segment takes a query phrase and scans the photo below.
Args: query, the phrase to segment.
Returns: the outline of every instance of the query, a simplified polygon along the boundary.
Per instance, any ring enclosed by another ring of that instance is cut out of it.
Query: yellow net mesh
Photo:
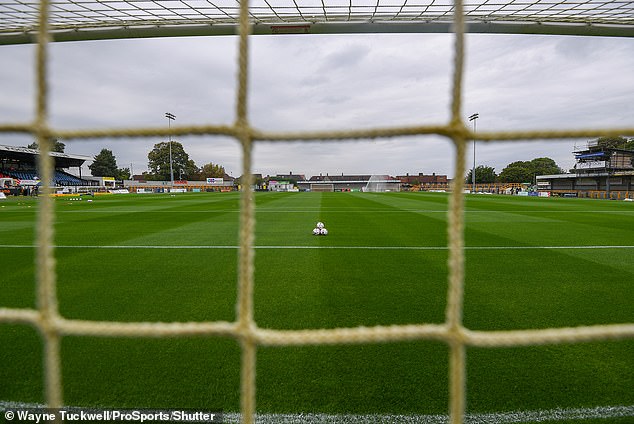
[[[252,146],[259,140],[348,140],[358,138],[394,137],[435,134],[447,137],[455,147],[455,174],[448,215],[449,268],[446,319],[443,324],[402,325],[289,331],[258,328],[253,316],[254,250],[255,208],[250,181],[244,181],[241,197],[237,318],[235,322],[164,323],[142,322],[101,322],[64,319],[58,312],[54,248],[54,207],[50,187],[43,186],[37,223],[37,309],[0,308],[0,322],[27,323],[39,329],[44,340],[46,403],[52,408],[64,406],[60,364],[60,337],[67,335],[123,337],[176,337],[199,336],[230,337],[237,339],[241,347],[241,416],[244,423],[254,423],[256,404],[256,350],[259,345],[274,345],[278,346],[391,342],[413,340],[441,340],[450,346],[450,422],[456,424],[464,422],[466,387],[466,346],[517,346],[634,338],[634,324],[622,324],[513,331],[471,331],[462,325],[464,271],[463,198],[466,142],[475,136],[464,122],[461,111],[464,47],[464,14],[462,2],[456,1],[453,26],[455,37],[454,49],[451,118],[447,125],[322,132],[290,133],[271,133],[258,131],[250,125],[247,110],[248,86],[248,46],[251,26],[248,2],[241,2],[239,12],[239,65],[236,122],[230,126],[203,126],[173,127],[169,129],[148,128],[58,131],[48,125],[48,110],[47,71],[50,4],[48,0],[40,0],[38,12],[37,65],[37,115],[34,123],[25,125],[14,124],[0,125],[1,132],[25,132],[37,136],[41,149],[39,174],[43,181],[51,181],[53,172],[52,159],[49,155],[52,138],[144,137],[162,135],[222,134],[231,136],[238,140],[242,148],[243,172],[247,179],[252,178]],[[478,139],[496,141],[612,136],[634,133],[634,127],[588,130],[478,133]]]

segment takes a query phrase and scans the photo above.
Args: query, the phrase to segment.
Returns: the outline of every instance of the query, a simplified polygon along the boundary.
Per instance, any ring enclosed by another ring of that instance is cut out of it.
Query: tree
[[[149,162],[148,167],[150,171],[151,178],[154,180],[164,180],[166,181],[171,179],[170,170],[170,142],[162,142],[154,145],[153,150],[149,152],[148,157]],[[172,140],[171,145],[172,166],[174,179],[189,178],[197,177],[198,170],[193,160],[190,160],[181,143]]]
[[[504,168],[499,175],[500,181],[505,182],[519,182],[517,183],[532,181],[532,174],[530,168],[530,162],[522,161],[517,161],[512,163],[511,163]]]
[[[252,174],[253,176],[253,184],[258,187],[262,185],[265,181],[261,174]],[[243,174],[234,180],[235,185],[241,185],[244,183],[242,182],[246,180],[246,175]]]
[[[502,171],[499,176],[500,181],[505,182],[514,182],[518,183],[529,182],[534,182],[536,175],[547,175],[563,173],[563,171],[556,163],[553,159],[545,157],[543,158],[536,158],[530,161],[516,161],[506,166]]]
[[[477,184],[486,183],[494,183],[496,180],[497,175],[496,175],[493,167],[485,166],[481,165],[476,167],[475,171],[476,181]],[[468,173],[466,179],[466,183],[469,184],[473,182],[472,172],[472,168]]]
[[[530,161],[530,165],[531,171],[534,175],[548,175],[559,174],[565,171],[559,167],[553,159],[546,157],[542,158],[536,158]]]
[[[53,144],[51,148],[52,153],[53,152],[64,153],[65,149],[65,144],[61,142],[56,139],[53,139]],[[26,148],[39,150],[39,145],[37,141],[28,145]]]
[[[602,137],[597,140],[598,145],[605,148],[623,149],[630,150],[634,150],[634,138],[629,140],[624,137],[619,136],[617,137]]]
[[[214,164],[210,162],[209,164],[203,165],[200,169],[199,177],[203,180],[207,178],[223,178],[226,173],[224,167],[218,164]]]
[[[117,174],[115,178],[118,180],[130,180],[131,178],[131,173],[129,168],[119,168]]]
[[[189,159],[186,164],[184,169],[179,170],[179,179],[187,178],[193,180],[200,180],[200,170],[192,159]],[[176,176],[176,170],[174,175]]]
[[[119,170],[117,166],[116,159],[111,150],[103,148],[99,154],[94,157],[92,164],[88,166],[93,176],[101,176],[118,177],[119,173]]]

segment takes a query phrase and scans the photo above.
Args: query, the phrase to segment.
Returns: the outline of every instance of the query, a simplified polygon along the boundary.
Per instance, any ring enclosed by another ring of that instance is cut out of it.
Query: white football
[[[316,226],[318,227],[316,228],[323,229],[324,227],[324,223],[322,222],[317,222]]]
[[[320,229],[318,228],[314,228],[313,231],[313,235],[320,235]]]
[[[322,228],[320,231],[321,236],[322,235],[326,235],[328,234],[328,230],[326,228]]]

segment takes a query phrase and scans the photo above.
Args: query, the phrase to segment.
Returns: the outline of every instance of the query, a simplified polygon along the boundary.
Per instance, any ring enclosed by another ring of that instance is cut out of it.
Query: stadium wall
[[[124,188],[125,188],[132,192],[168,192],[173,189],[178,189],[188,191],[232,191],[236,189],[233,180],[224,180],[221,182],[216,182],[180,180],[172,182],[170,181],[146,181],[127,180],[123,181]]]

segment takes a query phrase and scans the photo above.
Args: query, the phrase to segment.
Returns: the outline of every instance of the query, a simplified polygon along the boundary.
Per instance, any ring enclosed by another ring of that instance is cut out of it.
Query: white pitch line
[[[489,424],[534,423],[570,420],[603,419],[629,417],[634,417],[634,406],[614,406],[612,407],[578,408],[572,409],[557,409],[538,411],[524,411],[480,414],[466,414],[464,424]],[[379,423],[402,424],[449,424],[449,418],[444,415],[356,415],[344,414],[338,415],[302,413],[298,414],[258,414],[255,421],[258,424],[356,424]],[[234,413],[225,413],[223,417],[226,423],[240,423],[240,414]]]
[[[286,212],[291,213],[315,213],[319,214],[336,213],[362,213],[371,212],[372,214],[393,213],[433,213],[446,214],[448,210],[406,209],[298,209],[284,209],[282,212],[278,209],[260,209],[256,208],[256,213],[274,213],[278,214]],[[154,210],[141,210],[93,209],[83,209],[79,210],[59,210],[55,213],[63,214],[104,213],[108,214],[117,213],[123,213],[127,214],[134,213],[155,213],[180,214],[203,213],[207,214],[214,213],[239,213],[240,209],[189,210],[158,209]],[[634,210],[507,210],[501,211],[480,209],[478,210],[467,210],[463,211],[467,214],[476,213],[484,213],[489,214],[493,213],[512,214],[542,214],[573,213],[592,213],[633,214]]]
[[[548,410],[469,414],[465,416],[464,424],[503,424],[536,423],[553,421],[599,419],[634,417],[634,405],[629,406],[600,406],[592,408],[560,408]],[[259,424],[364,424],[377,422],[395,424],[449,424],[449,418],[445,415],[394,415],[374,414],[370,415],[298,413],[296,414],[257,414],[255,422]],[[0,401],[0,413],[7,410],[45,408],[43,404],[16,402],[10,401]],[[223,413],[223,422],[230,423],[240,423],[240,413]],[[124,408],[108,407],[107,409],[130,409]]]
[[[310,250],[402,250],[425,251],[446,251],[450,248],[446,246],[321,246],[299,245],[261,245],[259,246],[254,246],[254,249],[265,250],[299,249]],[[64,249],[165,249],[171,250],[204,249],[220,249],[233,250],[241,248],[237,245],[57,245],[53,248]],[[577,245],[575,246],[466,246],[463,250],[574,250],[613,249],[634,249],[634,245]],[[36,248],[36,245],[0,245],[0,248],[20,249],[21,248]]]

